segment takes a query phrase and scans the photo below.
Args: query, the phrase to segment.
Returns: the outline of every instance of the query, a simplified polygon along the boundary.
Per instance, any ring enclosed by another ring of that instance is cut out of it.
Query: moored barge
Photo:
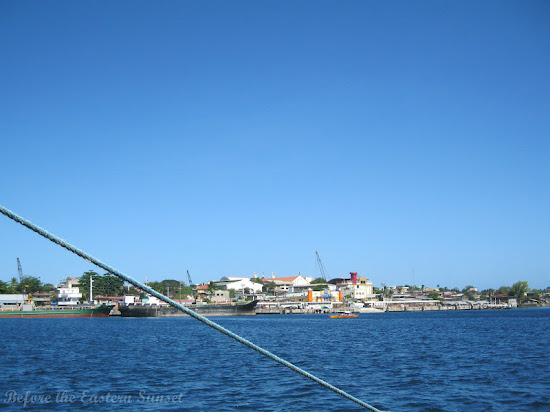
[[[213,304],[193,304],[186,307],[199,314],[205,316],[232,316],[255,315],[255,310],[257,301],[251,301],[253,302],[241,303]],[[174,317],[189,316],[189,315],[171,306],[160,305],[156,304],[130,304],[119,306],[120,316],[125,317]]]

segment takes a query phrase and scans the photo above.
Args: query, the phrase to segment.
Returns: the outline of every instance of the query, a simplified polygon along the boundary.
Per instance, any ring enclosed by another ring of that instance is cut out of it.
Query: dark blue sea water
[[[0,410],[80,410],[289,411],[353,411],[364,410],[354,403],[266,358],[191,318],[132,319],[128,318],[96,318],[92,319],[0,319]],[[382,410],[401,411],[523,411],[550,410],[550,308],[514,310],[365,314],[356,319],[329,319],[327,315],[275,315],[211,318],[216,322]]]

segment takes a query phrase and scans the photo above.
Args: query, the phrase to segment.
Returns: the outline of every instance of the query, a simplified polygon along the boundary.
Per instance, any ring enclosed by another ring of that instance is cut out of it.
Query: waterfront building
[[[311,289],[308,290],[308,302],[311,303],[317,302],[319,303],[342,302],[342,290],[332,290],[327,288],[320,291],[315,291]]]
[[[378,298],[374,293],[373,283],[366,278],[359,278],[357,272],[350,272],[351,278],[337,278],[331,279],[328,283],[332,285],[336,285],[342,292],[342,295],[346,298],[356,300],[374,300]]]
[[[517,298],[503,294],[497,294],[492,296],[492,298],[496,304],[507,304],[511,307],[516,307],[518,306],[517,302]]]
[[[51,300],[50,293],[48,292],[36,292],[32,294],[32,301],[38,306],[44,306],[51,305]]]
[[[278,285],[299,286],[309,286],[309,282],[301,275],[284,277],[275,277],[273,273],[272,273],[270,278],[263,277],[260,279],[264,282],[273,282]]]
[[[296,276],[282,277],[275,277],[273,273],[272,273],[270,278],[263,277],[260,279],[264,282],[273,282],[276,286],[276,292],[285,294],[290,293],[299,293],[300,291],[304,291],[311,287],[308,281],[304,277],[300,275]]]
[[[29,295],[23,294],[0,294],[0,309],[17,309],[21,305],[25,303]]]
[[[378,300],[377,295],[373,293],[372,283],[370,286],[362,284],[357,284],[355,285],[348,285],[341,287],[340,291],[341,290],[344,297],[348,299],[368,301],[369,300]]]
[[[79,278],[68,277],[65,281],[61,283],[57,289],[57,305],[62,306],[72,306],[77,305],[82,298],[82,295],[78,287],[79,283]]]
[[[231,300],[230,295],[230,291],[228,290],[215,290],[211,296],[210,295],[210,300],[215,303],[228,302]]]
[[[223,276],[219,282],[215,282],[215,286],[224,288],[229,290],[241,291],[248,288],[251,292],[257,293],[261,293],[263,285],[259,283],[253,282],[247,277],[241,277]]]

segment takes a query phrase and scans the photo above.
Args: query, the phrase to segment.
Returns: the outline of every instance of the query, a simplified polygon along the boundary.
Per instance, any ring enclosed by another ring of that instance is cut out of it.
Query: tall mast
[[[89,300],[90,304],[93,304],[92,287],[93,280],[93,276],[90,274],[89,295]]]

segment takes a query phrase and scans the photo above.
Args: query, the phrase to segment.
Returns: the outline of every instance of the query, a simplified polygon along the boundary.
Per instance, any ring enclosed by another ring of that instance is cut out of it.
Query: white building
[[[358,278],[356,272],[350,272],[351,278],[347,279],[338,279],[332,280],[329,282],[338,284],[342,292],[344,298],[347,297],[357,300],[366,300],[375,299],[376,295],[374,294],[373,283],[366,278]]]
[[[368,299],[373,299],[377,296],[373,292],[372,284],[368,285],[362,284],[357,284],[355,285],[348,285],[341,288],[343,296],[346,297],[351,296],[351,299],[363,300]]]
[[[212,296],[210,297],[211,301],[216,303],[223,302],[229,302],[231,299],[229,290],[215,290]]]
[[[57,305],[62,306],[67,306],[74,305],[78,304],[82,297],[82,295],[78,287],[79,279],[77,278],[68,277],[66,281],[61,284],[57,289]]]
[[[220,279],[220,281],[215,283],[218,286],[224,286],[228,290],[233,289],[231,290],[241,291],[247,288],[252,292],[256,293],[260,293],[262,290],[262,284],[252,282],[249,278],[245,277],[239,277],[225,276]]]
[[[70,288],[57,288],[57,305],[61,306],[65,306],[74,305],[78,304],[83,295],[80,292],[78,287],[74,287]]]
[[[0,294],[0,308],[4,307],[7,308],[17,307],[22,304],[26,302],[28,295],[24,294]]]
[[[262,277],[261,281],[268,282],[272,282],[278,285],[302,286],[309,286],[309,282],[305,278],[300,275],[296,276],[282,277],[275,277],[273,273],[272,273],[270,278]]]

